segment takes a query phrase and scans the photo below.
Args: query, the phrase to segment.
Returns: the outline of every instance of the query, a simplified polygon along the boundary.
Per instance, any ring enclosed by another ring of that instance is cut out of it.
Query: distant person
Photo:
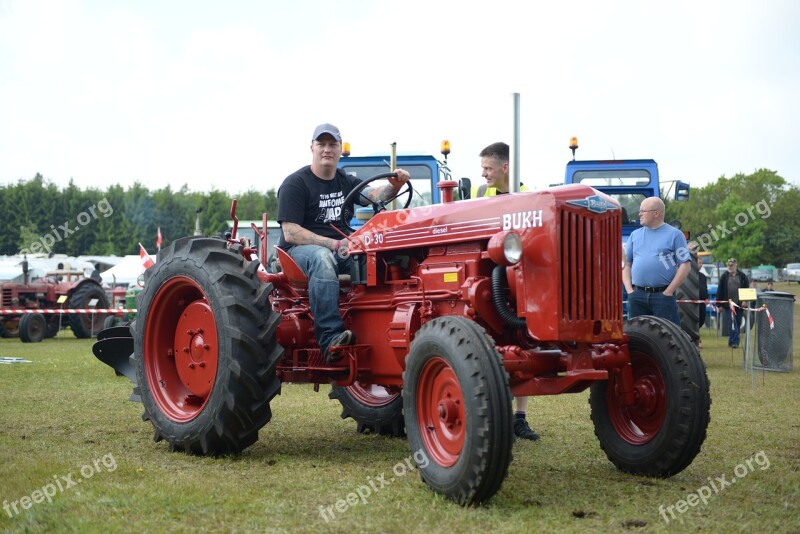
[[[773,284],[773,282],[772,281],[768,281],[766,285],[765,291],[774,291]]]
[[[482,172],[482,176],[486,179],[486,183],[478,187],[473,187],[472,198],[505,194],[509,193],[509,146],[503,142],[497,142],[486,147],[480,152]],[[518,396],[515,400],[516,408],[515,412],[514,431],[515,435],[520,438],[535,441],[540,437],[528,424],[526,416],[528,397]],[[527,189],[521,186],[522,192]]]
[[[741,303],[738,297],[738,289],[749,287],[749,281],[746,275],[737,269],[737,260],[734,258],[729,258],[726,263],[728,269],[720,275],[718,288],[717,299],[722,302],[720,308],[728,311],[731,321],[731,325],[729,335],[728,346],[732,348],[738,348],[740,340],[740,326],[742,317],[744,312],[738,307]],[[735,305],[731,306],[728,301],[732,301]]]
[[[674,293],[687,277],[691,268],[691,258],[686,240],[682,232],[670,225],[664,222],[665,206],[659,197],[649,197],[642,202],[639,213],[641,227],[633,231],[625,245],[626,261],[623,271],[623,283],[628,294],[629,318],[645,315],[652,315],[664,318],[680,326],[680,317]]]

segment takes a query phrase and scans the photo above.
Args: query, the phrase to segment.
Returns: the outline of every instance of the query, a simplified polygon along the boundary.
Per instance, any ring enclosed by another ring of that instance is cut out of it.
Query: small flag
[[[161,251],[160,250],[163,240],[160,228],[160,226],[158,227],[157,238],[157,243],[156,241],[157,246],[157,250]]]
[[[155,265],[155,263],[142,245],[143,244],[139,243],[140,249],[140,256],[143,267],[143,271]]]

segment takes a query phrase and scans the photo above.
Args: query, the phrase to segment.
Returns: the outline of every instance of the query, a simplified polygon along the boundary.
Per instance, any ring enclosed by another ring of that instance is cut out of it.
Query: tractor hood
[[[371,254],[403,248],[445,246],[472,241],[486,241],[499,233],[514,232],[520,235],[523,247],[521,261],[508,269],[509,285],[516,293],[517,316],[525,317],[530,334],[543,341],[571,340],[595,343],[622,338],[621,209],[616,200],[588,186],[573,184],[532,192],[525,192],[379,213],[350,236],[351,252]]]

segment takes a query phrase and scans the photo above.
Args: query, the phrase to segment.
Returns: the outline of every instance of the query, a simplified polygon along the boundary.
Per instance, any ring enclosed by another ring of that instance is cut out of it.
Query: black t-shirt
[[[310,231],[322,236],[337,239],[342,236],[329,226],[334,225],[344,233],[349,233],[341,223],[341,210],[345,210],[344,220],[349,221],[353,214],[353,204],[342,207],[345,197],[362,181],[355,177],[348,175],[339,168],[332,180],[325,180],[318,177],[312,172],[310,166],[305,166],[287,177],[278,191],[278,223],[288,222],[297,224]],[[282,231],[279,246],[285,250],[291,247],[286,241]]]

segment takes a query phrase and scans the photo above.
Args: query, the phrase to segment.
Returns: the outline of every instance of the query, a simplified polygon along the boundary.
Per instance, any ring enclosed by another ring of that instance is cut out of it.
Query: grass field
[[[713,330],[703,330],[703,355],[711,382],[712,412],[708,436],[698,457],[686,470],[670,479],[640,478],[617,472],[598,445],[589,416],[588,393],[531,399],[529,418],[543,439],[535,443],[516,441],[509,475],[499,493],[484,506],[464,509],[428,490],[417,474],[404,467],[411,454],[404,439],[357,434],[353,420],[341,420],[339,403],[327,399],[328,386],[314,394],[311,386],[287,384],[272,404],[273,420],[260,432],[260,440],[238,457],[211,459],[169,452],[165,443],[153,443],[151,423],[141,421],[142,406],[127,401],[132,385],[93,358],[90,340],[76,340],[69,331],[38,344],[24,344],[15,339],[0,339],[0,357],[22,357],[32,362],[0,366],[0,530],[14,532],[178,532],[201,531],[274,532],[428,532],[631,531],[800,532],[800,512],[800,312],[794,304],[794,372],[750,374],[742,369],[742,350],[731,351]],[[798,285],[776,287],[798,293]]]

